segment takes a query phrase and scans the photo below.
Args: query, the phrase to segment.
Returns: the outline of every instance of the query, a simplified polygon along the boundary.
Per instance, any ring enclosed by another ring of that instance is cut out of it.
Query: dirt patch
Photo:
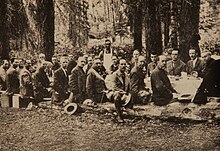
[[[75,116],[69,116],[61,113],[60,111],[47,109],[39,109],[28,111],[22,109],[0,108],[0,150],[6,151],[29,150],[35,151],[44,150],[48,151],[51,150],[55,151],[72,150],[89,150],[87,151],[95,150],[99,151],[112,150],[148,150],[146,151],[155,150],[213,150],[220,150],[220,140],[219,123],[194,123],[165,121],[138,117],[134,117],[126,120],[126,123],[122,124],[115,123],[112,115],[108,113],[102,113],[87,111]]]

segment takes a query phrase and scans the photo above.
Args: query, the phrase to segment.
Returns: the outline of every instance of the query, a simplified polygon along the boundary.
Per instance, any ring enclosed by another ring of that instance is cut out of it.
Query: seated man
[[[133,51],[133,56],[131,60],[131,66],[132,68],[136,65],[138,61],[138,58],[140,55],[139,49],[138,51],[137,49]]]
[[[33,99],[34,97],[33,81],[31,72],[29,71],[30,67],[30,62],[31,64],[30,60],[26,60],[25,62],[25,66],[20,72],[20,94],[23,99]]]
[[[52,68],[52,73],[54,73],[57,69],[61,68],[60,67],[59,61],[56,56],[53,56],[52,59],[52,65],[51,70]]]
[[[212,64],[212,63],[216,60],[211,57],[211,52],[207,51],[206,51],[202,53],[201,56],[204,62],[203,66],[204,64],[202,72],[202,77],[203,77],[208,73],[211,68]]]
[[[140,93],[143,93],[143,91],[146,91],[144,80],[145,78],[145,74],[143,70],[143,69],[145,65],[146,58],[143,56],[139,56],[138,59],[137,65],[132,68],[130,75],[130,88],[133,98],[133,103],[136,104],[145,104],[147,103],[145,99],[146,99],[146,96],[140,96]]]
[[[112,59],[112,63],[110,67],[110,72],[111,74],[117,70],[118,70],[118,60],[117,56],[114,55],[110,58]]]
[[[181,72],[185,72],[185,67],[186,67],[185,63],[178,58],[178,50],[172,50],[171,56],[172,58],[172,60],[168,61],[167,64],[167,69],[168,75],[181,76]]]
[[[47,63],[48,62],[45,61],[41,62],[41,65],[37,70],[34,75],[34,92],[35,102],[32,103],[37,106],[38,102],[43,101],[43,98],[46,98],[51,97],[50,92],[51,88],[50,87],[50,82],[45,70],[46,70],[47,66]]]
[[[66,56],[62,56],[60,59],[60,61],[61,67],[57,70],[54,72],[54,82],[53,87],[54,91],[52,95],[54,100],[53,101],[55,104],[62,105],[63,103],[69,96],[68,88],[69,80],[67,72],[68,57]]]
[[[121,109],[123,105],[126,102],[123,102],[122,98],[124,94],[128,94],[129,90],[129,79],[125,72],[126,70],[126,60],[122,59],[120,59],[119,64],[119,69],[116,71],[111,75],[111,82],[108,83],[112,85],[110,87],[108,84],[108,89],[112,90],[112,95],[111,97],[113,98],[116,109],[117,114],[119,118],[118,120],[119,122],[123,122],[122,111]]]
[[[93,58],[89,56],[87,60],[88,62],[83,68],[83,69],[86,74],[87,75],[90,68],[92,67],[93,63]]]
[[[208,69],[204,75],[203,81],[202,82],[198,89],[194,98],[193,102],[197,104],[206,104],[207,102],[207,97],[220,97],[220,77],[219,79],[220,75],[219,68],[220,70],[220,60],[214,60],[210,65],[209,63]]]
[[[83,57],[79,57],[77,61],[77,66],[74,68],[73,69],[70,76],[69,84],[71,95],[70,93],[69,100],[70,102],[74,102],[81,103],[86,99],[86,75],[83,69],[86,63],[85,59]]]
[[[203,61],[197,56],[196,51],[195,49],[190,49],[189,51],[189,55],[191,60],[188,61],[186,65],[186,70],[188,75],[192,75],[196,77],[199,77],[197,76],[201,77],[203,68]]]
[[[172,86],[168,77],[167,76],[165,69],[166,69],[166,63],[167,61],[165,56],[159,56],[159,59],[158,64],[156,68],[152,73],[151,76],[151,85],[153,93],[152,97],[152,101],[153,101],[155,105],[160,105],[158,106],[166,105],[172,100],[173,96],[172,92],[173,93],[176,93],[176,91]]]
[[[6,60],[1,61],[3,62],[3,63],[0,68],[0,89],[4,91],[6,90],[6,73],[9,67],[9,62]]]
[[[88,98],[92,100],[95,104],[101,102],[103,98],[104,94],[104,92],[106,89],[104,78],[102,77],[100,73],[101,67],[101,60],[99,59],[95,59],[93,65],[88,72],[86,84],[86,89],[88,97]]]
[[[19,76],[18,68],[19,64],[19,59],[15,59],[17,58],[13,59],[11,67],[7,70],[6,75],[6,88],[7,86],[6,93],[8,95],[19,94],[20,90],[19,89],[20,85]]]
[[[150,77],[150,76],[152,72],[156,67],[157,66],[158,56],[155,54],[151,54],[151,61],[153,61],[149,63],[147,69],[147,73],[149,77]]]
[[[75,59],[73,55],[70,54],[68,57],[68,62],[69,60],[67,67],[67,74],[70,75],[73,68],[76,67],[77,64],[75,60],[73,59]]]

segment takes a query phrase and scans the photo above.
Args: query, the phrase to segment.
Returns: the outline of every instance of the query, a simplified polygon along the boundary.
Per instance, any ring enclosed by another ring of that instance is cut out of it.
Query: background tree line
[[[11,50],[20,51],[28,50],[32,53],[41,52],[45,53],[48,61],[50,60],[57,45],[67,46],[66,44],[56,43],[56,28],[59,28],[61,23],[67,28],[67,34],[63,36],[68,37],[70,44],[74,47],[85,47],[88,43],[90,34],[89,33],[93,25],[88,21],[88,11],[89,7],[95,8],[95,5],[98,5],[103,1],[99,0],[94,0],[91,7],[89,6],[89,2],[85,0],[4,0],[0,0],[0,55],[2,59],[9,58],[9,53]],[[134,49],[139,49],[146,48],[148,58],[152,52],[153,53],[161,54],[165,48],[178,48],[180,51],[181,57],[185,62],[188,58],[188,53],[189,48],[194,48],[200,53],[198,42],[200,39],[199,33],[200,13],[201,0],[112,0],[104,3],[104,13],[107,14],[98,20],[96,15],[92,17],[99,23],[104,20],[110,21],[113,24],[112,35],[122,32],[125,26],[129,26],[133,39],[133,45]],[[219,0],[209,0],[218,6],[219,6]],[[123,17],[124,13],[127,17],[127,20]],[[59,29],[61,36],[63,29]],[[59,22],[59,24],[55,24],[55,22]],[[121,9],[122,5],[124,10]],[[59,18],[64,18],[60,20]]]

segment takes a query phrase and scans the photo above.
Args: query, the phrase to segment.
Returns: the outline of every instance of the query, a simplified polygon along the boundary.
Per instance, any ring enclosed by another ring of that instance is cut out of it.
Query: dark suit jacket
[[[145,82],[144,84],[145,75],[142,70],[143,69],[141,69],[136,66],[132,68],[130,75],[130,88],[131,92],[137,94],[140,90],[144,90],[145,88]]]
[[[72,71],[70,76],[69,87],[70,85],[70,90],[73,95],[73,97],[77,100],[75,101],[80,101],[80,102],[87,97],[86,96],[86,75],[82,68],[78,66],[76,66]]]
[[[75,60],[72,60],[68,62],[67,69],[67,74],[70,75],[73,68],[76,67],[77,64]]]
[[[58,93],[58,97],[60,100],[67,99],[68,97],[68,89],[69,79],[67,73],[65,75],[64,70],[65,69],[60,68],[54,72],[54,80],[53,89],[56,90],[54,91]]]
[[[152,72],[151,77],[151,85],[153,93],[153,100],[161,100],[172,99],[172,93],[176,92],[172,86],[165,70],[161,69],[160,70],[157,66],[156,69]]]
[[[219,73],[220,65],[220,60],[212,60],[212,62],[213,63],[209,64],[209,68],[206,73],[201,84],[197,90],[196,94],[193,101],[195,103],[204,104],[202,103],[207,103],[207,96],[214,97],[220,97],[220,71]]]
[[[198,57],[194,67],[193,66],[193,60],[189,60],[186,65],[186,70],[187,74],[191,75],[193,71],[194,71],[198,72],[198,76],[200,77],[202,73],[203,67],[204,65],[202,64],[204,64],[202,60],[199,58]]]
[[[35,98],[39,100],[43,99],[45,97],[49,97],[49,93],[47,89],[48,88],[50,87],[50,82],[48,77],[42,67],[41,67],[35,72],[34,77],[34,88]]]
[[[206,77],[205,76],[209,71],[212,67],[212,65],[215,61],[215,59],[211,58],[210,57],[210,61],[209,59],[206,63],[202,64],[205,66],[203,66],[202,77]]]
[[[52,65],[51,69],[54,71],[58,70],[60,68],[60,64],[57,62],[56,62],[53,64]]]
[[[120,91],[128,93],[130,89],[129,80],[129,78],[125,72],[125,82],[124,84],[123,79],[122,75],[123,75],[120,70],[118,70],[113,73],[111,79],[112,77],[112,87],[113,91]]]
[[[167,62],[167,71],[169,75],[173,75],[177,76],[175,75],[181,76],[181,72],[185,72],[186,70],[186,66],[184,62],[180,60],[177,60],[174,65],[172,60],[171,60]]]
[[[93,99],[94,99],[97,94],[101,94],[102,92],[102,91],[106,90],[105,82],[103,77],[97,72],[92,68],[90,68],[90,70],[88,72],[86,84],[86,89],[88,97],[88,98]]]
[[[7,85],[6,94],[12,95],[10,94],[19,94],[19,89],[20,85],[19,78],[19,74],[17,70],[15,68],[11,67],[7,70],[6,75],[6,87]]]

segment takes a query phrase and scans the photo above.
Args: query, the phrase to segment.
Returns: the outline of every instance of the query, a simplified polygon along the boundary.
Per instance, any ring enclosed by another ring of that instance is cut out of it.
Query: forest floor
[[[125,123],[116,123],[113,114],[107,113],[101,113],[87,110],[79,115],[69,116],[57,110],[47,109],[36,109],[29,111],[24,109],[0,108],[0,151],[24,151],[28,150],[33,151],[67,151],[71,150],[76,151],[76,150],[89,151],[93,150],[96,151],[108,151],[113,150],[118,151],[124,150],[128,151],[132,150],[155,151],[170,150],[179,151],[184,150],[191,151],[189,150],[198,151],[216,151],[220,150],[220,123],[213,122],[211,123],[206,122],[194,123],[196,122],[173,121],[154,119],[143,117],[134,117],[127,119]]]

